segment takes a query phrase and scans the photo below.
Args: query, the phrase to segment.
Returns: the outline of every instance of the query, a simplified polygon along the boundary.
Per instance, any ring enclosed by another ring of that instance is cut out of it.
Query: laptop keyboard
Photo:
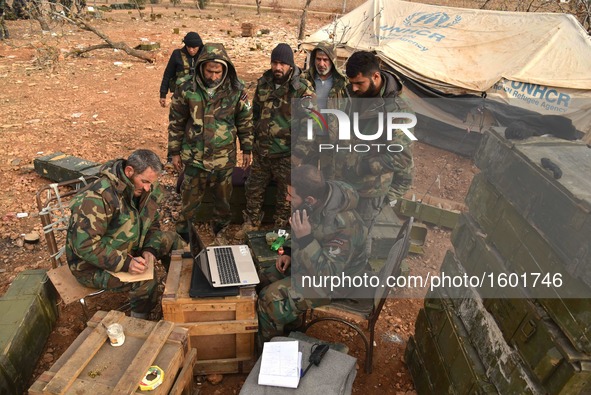
[[[221,248],[215,248],[214,253],[220,278],[221,283],[224,284],[240,283],[240,280],[235,260],[232,251],[231,247],[223,247]]]

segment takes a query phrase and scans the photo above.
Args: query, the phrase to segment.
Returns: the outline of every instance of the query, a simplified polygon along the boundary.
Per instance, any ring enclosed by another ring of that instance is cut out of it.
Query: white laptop
[[[216,288],[223,287],[238,286],[255,285],[259,283],[259,278],[249,249],[247,245],[232,245],[230,246],[213,246],[207,247],[200,251],[195,260],[199,266],[212,287]]]

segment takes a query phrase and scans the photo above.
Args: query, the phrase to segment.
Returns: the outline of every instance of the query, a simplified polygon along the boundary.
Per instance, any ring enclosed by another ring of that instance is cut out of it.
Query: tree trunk
[[[151,63],[155,61],[154,56],[148,52],[134,49],[130,47],[124,42],[113,42],[110,38],[90,24],[80,18],[76,18],[72,21],[81,29],[90,31],[94,33],[106,42],[106,44],[100,44],[74,50],[68,53],[67,56],[75,55],[79,56],[83,53],[97,49],[112,48],[121,50],[128,54],[128,55],[136,57]]]
[[[263,0],[254,0],[256,1],[257,13],[255,14],[260,15],[260,9],[261,1]]]
[[[306,0],[306,3],[304,7],[302,15],[300,20],[300,24],[298,36],[298,40],[302,41],[305,37],[305,31],[307,15],[307,10],[312,0]]]

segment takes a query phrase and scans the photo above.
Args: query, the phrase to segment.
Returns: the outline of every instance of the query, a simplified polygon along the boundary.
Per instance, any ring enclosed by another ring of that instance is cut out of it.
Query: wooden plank
[[[185,362],[174,385],[170,391],[168,395],[177,395],[186,394],[190,395],[192,385],[193,377],[193,371],[197,358],[197,350],[193,347],[185,359]]]
[[[165,286],[163,294],[163,299],[171,300],[176,300],[179,287],[180,277],[182,266],[182,260],[181,256],[173,252],[170,265],[167,276],[167,280]]]
[[[81,346],[55,375],[45,388],[44,392],[50,394],[64,394],[76,378],[105,342],[107,337],[106,329],[102,326],[96,328],[91,332],[86,340]],[[117,311],[110,311],[107,315],[101,322],[106,326],[119,321],[125,316],[124,313]]]
[[[146,372],[151,365],[163,346],[174,327],[174,324],[166,321],[159,321],[154,328],[138,352],[130,365],[114,389],[113,394],[127,395],[136,388]]]
[[[66,305],[76,302],[90,294],[99,291],[99,289],[84,286],[76,279],[67,265],[62,265],[48,271],[47,274],[62,299]]]
[[[254,319],[255,320],[225,321],[191,323],[177,323],[177,325],[187,328],[190,336],[209,335],[231,334],[244,333],[253,333],[258,331],[258,320]]]
[[[236,339],[235,354],[237,358],[252,358],[254,351],[254,337],[249,333],[245,333],[243,334],[236,334]]]

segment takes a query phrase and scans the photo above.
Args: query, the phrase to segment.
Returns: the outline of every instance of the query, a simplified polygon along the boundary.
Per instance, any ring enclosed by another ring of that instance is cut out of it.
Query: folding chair
[[[375,327],[381,311],[392,288],[379,286],[375,288],[374,298],[358,299],[333,299],[330,304],[316,308],[311,311],[311,320],[304,328],[304,332],[317,323],[324,321],[335,321],[346,325],[355,330],[364,342],[366,354],[365,363],[365,373],[372,373],[373,354]],[[397,275],[402,262],[408,252],[410,245],[410,235],[415,218],[409,217],[402,226],[383,266],[377,274],[382,282],[389,276]],[[364,320],[368,322],[369,340],[363,330],[352,320]],[[313,319],[314,311],[320,311],[330,315]]]
[[[39,189],[36,195],[37,204],[49,252],[52,269],[48,271],[48,276],[64,302],[67,305],[77,300],[81,305],[87,322],[90,317],[85,299],[104,293],[104,290],[84,286],[77,281],[67,264],[64,254],[65,250],[66,233],[70,216],[69,204],[71,197],[83,190],[88,184],[97,179],[97,176],[82,178],[56,183],[47,184]]]

